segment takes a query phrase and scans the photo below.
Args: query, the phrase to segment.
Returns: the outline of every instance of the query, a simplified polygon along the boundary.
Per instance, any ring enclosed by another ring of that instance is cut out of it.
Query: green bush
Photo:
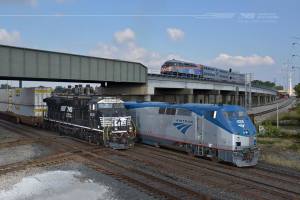
[[[273,126],[271,121],[265,121],[264,124],[265,132],[263,136],[270,137],[280,137],[281,135],[280,129],[276,128],[278,127]]]

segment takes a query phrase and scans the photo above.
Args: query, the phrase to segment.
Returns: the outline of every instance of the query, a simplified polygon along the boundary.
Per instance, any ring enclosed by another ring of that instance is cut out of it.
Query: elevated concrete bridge
[[[216,103],[237,104],[244,105],[245,99],[245,86],[234,83],[199,80],[175,77],[169,77],[156,74],[147,74],[147,67],[140,63],[78,55],[17,47],[0,45],[0,79],[5,80],[25,80],[48,81],[100,83],[106,83],[107,87],[102,88],[102,95],[119,95],[126,99],[137,100],[158,101],[162,101],[182,103],[190,102],[201,103]],[[276,99],[277,91],[270,89],[252,87],[252,101],[253,105],[258,105],[270,103]]]
[[[140,87],[136,87],[124,84],[116,87],[103,88],[103,93],[108,95],[113,94],[129,96],[134,98],[127,97],[130,99],[135,99],[139,97],[140,100],[155,101],[163,101],[181,103],[216,103],[237,104],[244,105],[245,97],[245,85],[241,84],[211,81],[205,80],[198,80],[169,77],[157,74],[148,74],[148,83]],[[256,87],[252,87],[252,104],[257,106],[270,103],[276,100],[277,90]]]

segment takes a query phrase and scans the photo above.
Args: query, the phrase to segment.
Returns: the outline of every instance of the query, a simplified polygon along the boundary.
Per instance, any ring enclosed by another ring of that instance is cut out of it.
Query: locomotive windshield
[[[126,116],[128,114],[126,109],[125,108],[123,103],[100,103],[96,106],[98,107],[98,112],[99,112],[101,116],[109,117],[122,116]]]
[[[246,115],[247,114],[243,111],[225,111],[224,114],[225,118],[230,120],[235,119],[244,119]]]

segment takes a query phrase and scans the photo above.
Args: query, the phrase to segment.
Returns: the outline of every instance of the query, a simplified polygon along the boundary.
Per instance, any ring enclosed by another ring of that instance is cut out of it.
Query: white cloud
[[[5,29],[1,29],[0,27],[0,43],[3,44],[13,44],[17,43],[20,39],[20,33],[17,31],[12,31],[10,32]]]
[[[176,41],[183,39],[185,34],[184,31],[180,30],[182,29],[174,28],[168,28],[167,31],[167,33],[171,40]]]
[[[254,55],[256,54],[249,56],[234,56],[224,53],[222,53],[220,54],[210,62],[210,64],[219,66],[238,67],[258,66],[271,65],[275,64],[275,63],[274,59],[270,56],[264,56]]]
[[[136,37],[127,37],[128,39],[119,41],[118,42],[117,38],[115,43],[107,44],[99,43],[94,49],[90,50],[88,54],[92,56],[100,57],[117,59],[121,59],[131,61],[140,62],[150,68],[152,73],[158,73],[161,66],[166,60],[173,59],[184,59],[180,56],[175,54],[169,54],[163,55],[158,52],[149,50],[138,45],[134,39]],[[135,36],[135,34],[131,29],[132,34],[130,34]],[[122,31],[118,32],[119,33],[125,33]],[[114,36],[116,37],[116,33]]]
[[[116,32],[114,35],[115,40],[119,43],[122,43],[132,41],[135,39],[135,35],[134,31],[133,31],[129,28],[127,28],[121,31]]]

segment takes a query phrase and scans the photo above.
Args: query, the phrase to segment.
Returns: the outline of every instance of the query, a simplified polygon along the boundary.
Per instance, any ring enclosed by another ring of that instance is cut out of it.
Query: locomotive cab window
[[[184,109],[177,109],[176,115],[189,116],[193,115],[192,114],[192,112],[188,110]]]
[[[169,115],[175,115],[176,111],[176,109],[172,108],[167,108],[166,110],[166,114]]]
[[[247,114],[243,111],[228,111],[224,112],[224,114],[225,118],[230,119],[244,119],[246,115]]]
[[[165,114],[165,108],[159,108],[159,114]]]

